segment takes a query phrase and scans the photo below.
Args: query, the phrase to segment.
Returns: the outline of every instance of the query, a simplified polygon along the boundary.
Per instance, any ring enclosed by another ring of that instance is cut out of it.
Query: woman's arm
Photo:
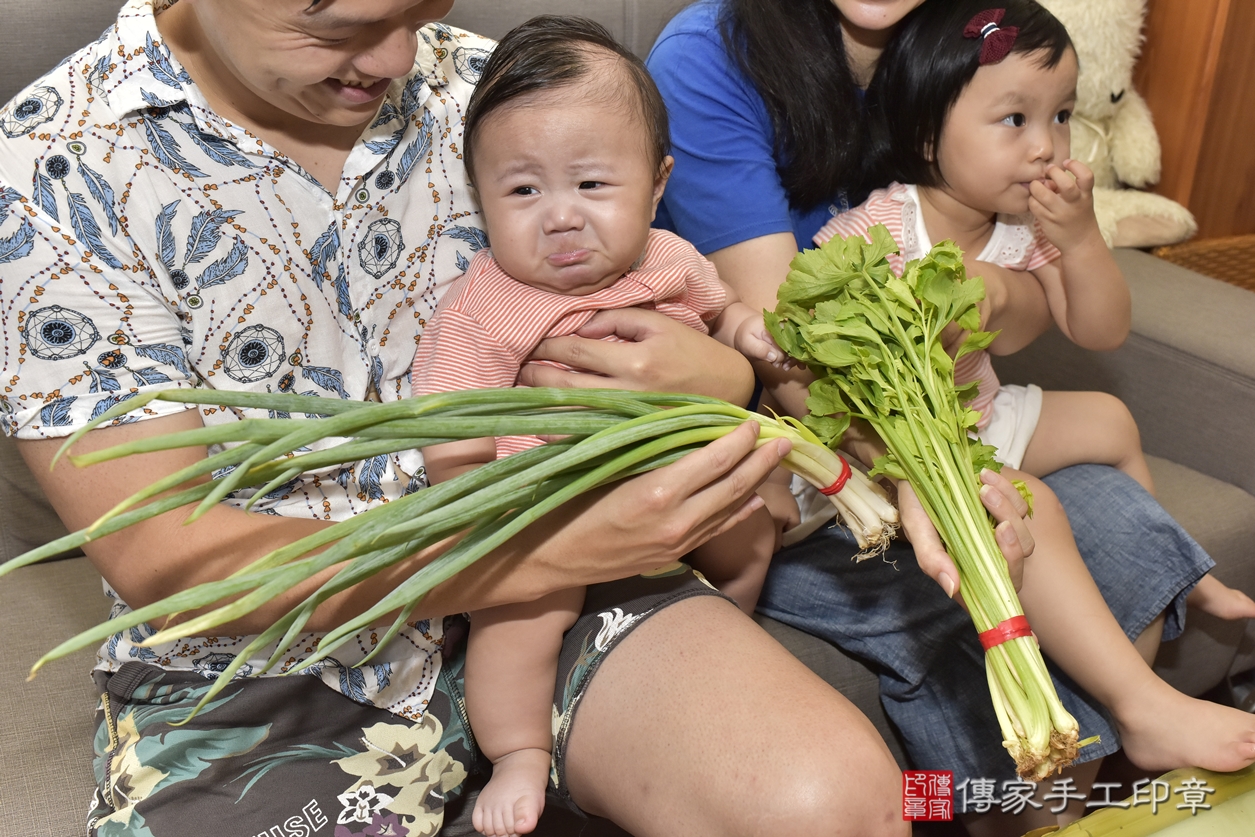
[[[738,523],[763,504],[754,492],[788,450],[787,441],[754,449],[758,429],[752,423],[669,466],[575,499],[523,531],[507,544],[430,593],[415,615],[429,617],[534,599],[558,589],[606,581],[648,571],[677,559],[698,545]],[[183,527],[189,509],[173,511],[86,545],[83,551],[128,604],[137,608],[194,585],[223,578],[274,549],[327,527],[327,522],[248,513],[220,504],[191,526]],[[63,459],[49,467],[62,439],[18,441],[19,450],[66,525],[73,531],[88,525],[121,500],[162,477],[206,456],[204,450],[186,449],[137,456],[80,469]],[[310,630],[326,630],[367,609],[399,583],[448,547],[442,543],[328,600],[309,624]],[[80,453],[155,435],[202,426],[197,412],[191,411],[90,432],[74,448]],[[229,626],[232,632],[255,633],[266,628],[335,572],[332,568]]]
[[[757,237],[708,253],[707,258],[715,265],[721,279],[736,291],[742,302],[756,311],[775,310],[777,290],[788,275],[790,262],[798,254],[794,234],[786,232]],[[806,415],[805,401],[812,376],[804,367],[784,370],[773,364],[761,361],[754,364],[754,369],[767,390],[787,413],[797,416]]]
[[[1018,591],[1023,577],[1023,560],[1033,552],[1035,544],[1025,522],[1028,505],[1008,479],[990,469],[981,473],[981,500],[996,520],[995,537],[1007,562],[1013,585]],[[948,595],[963,604],[959,587],[957,568],[910,485],[901,481],[898,485],[899,504],[903,527],[922,570],[939,584]]]

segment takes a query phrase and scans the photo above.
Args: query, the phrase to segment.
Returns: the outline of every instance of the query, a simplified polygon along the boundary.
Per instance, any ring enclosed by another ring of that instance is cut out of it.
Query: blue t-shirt
[[[711,0],[686,7],[664,29],[646,61],[667,106],[675,165],[654,225],[678,233],[704,254],[751,239],[779,232],[793,232],[799,249],[814,247],[812,237],[831,216],[846,208],[843,194],[806,211],[791,209],[774,154],[774,131],[767,108],[751,81],[743,74],[726,51],[720,31],[723,3]]]

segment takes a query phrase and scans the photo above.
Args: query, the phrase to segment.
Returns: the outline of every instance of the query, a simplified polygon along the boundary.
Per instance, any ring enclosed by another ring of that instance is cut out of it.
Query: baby
[[[476,254],[464,275],[452,284],[423,334],[412,369],[413,395],[470,388],[515,386],[518,371],[541,339],[577,333],[597,311],[638,306],[653,308],[754,358],[784,365],[785,358],[764,329],[761,315],[738,301],[707,260],[682,238],[649,228],[672,166],[665,107],[643,64],[594,22],[541,16],[506,34],[488,61],[468,107],[463,148],[467,170],[476,189],[491,247]],[[571,589],[531,602],[472,613],[466,668],[466,702],[477,741],[494,766],[493,776],[477,800],[472,823],[485,835],[525,834],[536,828],[550,771],[552,699],[561,639],[582,611],[584,590]],[[768,507],[693,554],[694,566],[748,612],[752,611],[778,535],[771,511],[794,503],[784,478],[762,489]],[[438,483],[497,458],[543,442],[537,436],[464,440],[424,448],[428,480]]]
[[[977,260],[1032,274],[1043,288],[1055,323],[1070,340],[1087,349],[1111,350],[1127,337],[1131,302],[1122,274],[1100,235],[1092,204],[1093,173],[1070,157],[1069,115],[1075,102],[1076,58],[1063,26],[1033,3],[1016,3],[1003,10],[962,4],[970,17],[961,20],[957,6],[916,11],[881,58],[867,97],[874,127],[873,182],[901,181],[873,192],[865,203],[830,220],[814,238],[820,244],[836,236],[863,235],[875,223],[886,225],[902,252],[889,258],[899,275],[905,262],[922,256],[936,240],[951,239]],[[987,351],[976,351],[956,361],[955,383],[978,383],[978,393],[968,405],[982,414],[977,426],[982,441],[997,448],[1000,462],[1040,477],[1077,463],[1114,465],[1154,492],[1135,421],[1120,399],[1103,392],[1044,392],[1037,386],[1000,385]],[[1255,617],[1255,601],[1207,574],[1186,601],[1221,618]],[[1003,355],[1029,341],[1009,322],[989,350]],[[951,55],[963,52],[972,59],[954,72],[938,71]]]

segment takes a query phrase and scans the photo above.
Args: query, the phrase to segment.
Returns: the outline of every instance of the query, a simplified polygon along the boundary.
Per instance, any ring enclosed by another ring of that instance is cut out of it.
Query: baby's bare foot
[[[1123,702],[1120,710],[1114,712],[1127,756],[1137,766],[1150,770],[1169,770],[1184,767],[1195,767],[1222,772],[1233,772],[1255,762],[1255,715],[1215,703],[1186,696],[1162,681],[1156,679]]]
[[[1246,618],[1255,618],[1255,600],[1242,591],[1228,587],[1210,575],[1203,577],[1187,597],[1187,604],[1222,619],[1231,620]]]
[[[544,806],[545,792],[549,777],[551,756],[548,751],[537,749],[524,749],[507,754],[494,764],[492,777],[477,798],[472,820],[475,829],[488,837],[514,837],[532,832],[536,827]]]

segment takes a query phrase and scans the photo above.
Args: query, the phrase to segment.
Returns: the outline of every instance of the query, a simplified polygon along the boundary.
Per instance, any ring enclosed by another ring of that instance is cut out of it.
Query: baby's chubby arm
[[[1061,258],[1032,271],[1045,291],[1053,319],[1064,334],[1076,344],[1089,350],[1106,351],[1118,348],[1128,336],[1131,319],[1131,299],[1125,280],[1099,230],[1093,207],[1094,175],[1082,162],[1067,159],[1062,167],[1052,166],[1047,173],[1048,180],[1030,183],[1029,208],[1040,224],[1045,235],[1061,251]]]
[[[794,365],[788,355],[778,347],[767,330],[761,313],[740,301],[734,289],[720,280],[725,292],[726,303],[724,309],[710,324],[710,335],[721,343],[735,349],[748,359],[766,361],[781,369],[789,369]]]

